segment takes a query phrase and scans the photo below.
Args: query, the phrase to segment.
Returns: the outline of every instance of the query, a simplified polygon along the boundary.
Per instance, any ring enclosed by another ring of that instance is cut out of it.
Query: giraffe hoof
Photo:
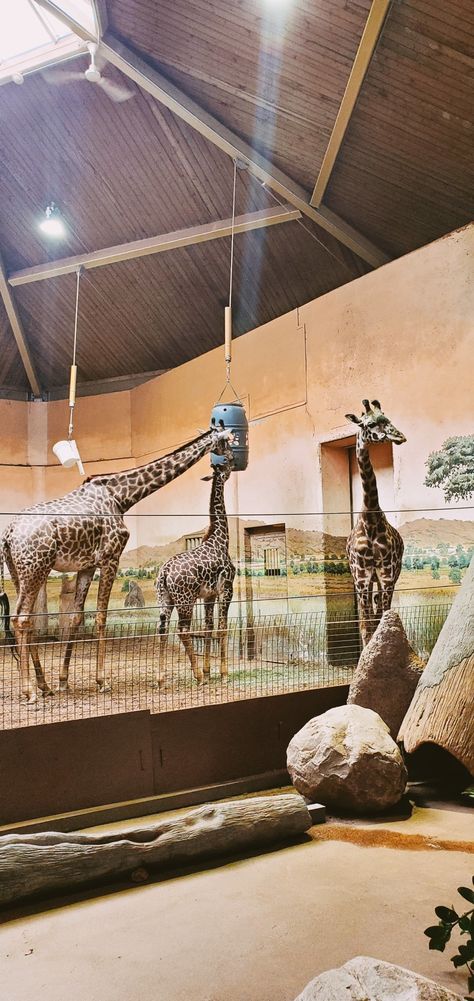
[[[62,682],[59,683],[58,694],[69,693],[71,690],[67,682],[64,683]]]
[[[98,682],[98,690],[100,694],[108,693],[111,692],[111,685],[108,683],[103,682],[103,683]]]
[[[51,688],[47,687],[42,692],[43,699],[44,698],[51,697],[55,694]]]
[[[37,703],[37,697],[36,693],[31,693],[25,695],[26,704],[28,708],[32,707],[34,708],[38,708]]]

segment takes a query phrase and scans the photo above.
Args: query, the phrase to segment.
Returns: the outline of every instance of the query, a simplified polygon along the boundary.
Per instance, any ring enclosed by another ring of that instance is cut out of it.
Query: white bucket
[[[71,468],[77,463],[81,475],[84,475],[84,470],[76,442],[72,440],[63,440],[59,441],[54,445],[52,450],[63,466],[67,468]]]

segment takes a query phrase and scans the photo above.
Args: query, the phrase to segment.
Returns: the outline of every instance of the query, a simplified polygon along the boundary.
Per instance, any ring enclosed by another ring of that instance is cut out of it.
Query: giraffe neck
[[[225,481],[225,477],[214,471],[210,500],[209,513],[209,526],[204,537],[204,541],[211,539],[218,540],[227,552],[229,539],[228,524],[226,513],[224,497]]]
[[[380,509],[376,479],[372,464],[370,459],[368,446],[358,434],[356,444],[356,453],[361,479],[363,491],[362,511],[379,511]]]
[[[193,465],[215,445],[215,431],[204,434],[184,446],[165,456],[139,467],[108,475],[99,475],[88,479],[86,483],[105,485],[122,513],[178,476]]]

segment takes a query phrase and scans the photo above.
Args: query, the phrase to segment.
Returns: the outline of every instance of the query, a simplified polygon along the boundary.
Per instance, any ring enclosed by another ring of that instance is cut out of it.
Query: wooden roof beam
[[[98,42],[98,36],[92,33],[63,10],[59,3],[54,0],[34,0],[35,3],[53,15],[60,21],[73,33],[85,42],[91,41]],[[100,2],[97,6],[99,14],[95,19],[97,25],[100,29],[101,20],[100,11]]]
[[[8,282],[12,287],[32,282],[44,280],[77,271],[80,266],[90,269],[167,251],[229,236],[232,229],[232,220],[229,218],[194,227],[118,245],[89,253],[66,258],[15,272],[9,275]],[[234,231],[239,233],[300,219],[301,213],[290,206],[276,206],[235,217]]]
[[[97,34],[99,39],[103,37],[107,29],[108,23],[108,17],[106,4],[106,0],[92,0],[92,5],[95,23],[97,28]]]
[[[30,349],[28,344],[11,290],[8,284],[2,259],[0,257],[0,291],[11,327],[33,394],[37,397],[42,397],[42,390],[40,381]]]
[[[300,211],[311,219],[373,267],[377,267],[388,262],[389,258],[384,252],[332,211],[323,206],[316,208],[310,204],[307,191],[215,118],[109,32],[99,46],[100,53],[126,76],[133,81],[230,157],[244,160],[252,174]]]
[[[385,22],[392,0],[373,0],[339,109],[325,153],[310,201],[313,207],[318,208],[321,204],[353,111],[361,88]]]

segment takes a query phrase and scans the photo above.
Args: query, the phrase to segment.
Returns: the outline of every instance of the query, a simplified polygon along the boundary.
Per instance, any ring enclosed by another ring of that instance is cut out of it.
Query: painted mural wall
[[[354,604],[345,557],[345,543],[361,496],[353,452],[355,427],[345,420],[345,412],[360,412],[362,398],[376,399],[408,440],[400,447],[381,446],[373,454],[382,505],[405,539],[405,558],[396,596],[399,603],[439,602],[457,588],[474,549],[473,496],[445,499],[444,489],[426,484],[428,456],[452,436],[466,438],[474,431],[474,408],[472,391],[474,294],[472,260],[474,226],[470,226],[394,262],[237,339],[231,377],[251,419],[249,467],[245,472],[233,475],[226,488],[233,557],[238,565],[233,613],[277,613]],[[223,352],[220,348],[130,391],[78,400],[76,433],[87,474],[126,468],[172,450],[208,426],[210,411],[224,384]],[[67,428],[67,402],[19,404],[0,400],[2,482],[0,528],[23,506],[65,493],[80,483],[78,473],[59,468],[50,448]],[[206,459],[136,507],[127,520],[131,533],[112,601],[122,606],[129,578],[138,574],[148,606],[154,604],[153,580],[158,566],[171,554],[192,546],[206,527],[209,485],[201,479],[209,470]],[[57,602],[58,582],[50,582],[51,603]]]

